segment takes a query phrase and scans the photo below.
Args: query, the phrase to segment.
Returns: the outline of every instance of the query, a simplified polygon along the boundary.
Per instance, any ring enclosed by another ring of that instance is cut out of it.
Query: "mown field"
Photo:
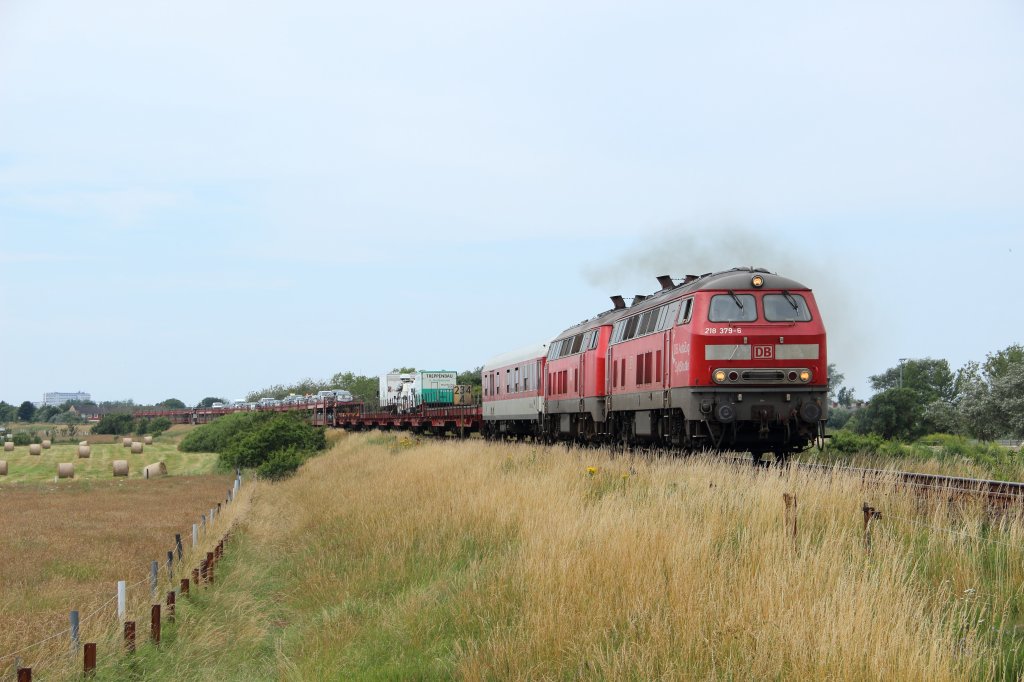
[[[478,442],[417,441],[384,433],[347,436],[284,483],[253,485],[251,509],[241,522],[215,586],[185,603],[159,650],[146,646],[134,656],[105,658],[99,679],[193,680],[506,679],[744,679],[939,680],[1017,679],[1024,670],[1021,654],[1023,620],[1020,587],[1024,578],[1024,530],[1019,512],[993,515],[979,503],[951,503],[862,484],[859,479],[786,469],[749,470],[710,460],[613,459],[607,452]],[[865,550],[862,505],[867,500],[884,514],[872,527],[872,551]],[[796,539],[786,530],[783,493],[797,495]]]
[[[57,484],[68,485],[80,480],[103,480],[112,478],[112,462],[122,458],[129,462],[129,478],[141,478],[144,466],[159,461],[165,462],[171,475],[190,476],[204,474],[212,471],[216,463],[216,456],[209,453],[182,453],[177,450],[177,444],[191,426],[176,426],[167,432],[156,437],[153,444],[144,446],[143,454],[134,454],[122,444],[122,437],[106,435],[86,435],[77,438],[74,443],[56,443],[36,457],[29,454],[29,446],[16,446],[13,452],[0,452],[0,459],[8,461],[8,475],[0,477],[0,489],[6,484],[52,482],[56,478],[58,463],[74,462],[75,467],[75,480],[62,479]],[[78,444],[80,440],[89,441],[91,452],[89,458],[78,458]],[[132,437],[140,442],[143,437]]]
[[[95,444],[91,459],[76,461],[76,479],[53,482],[57,461],[70,461],[78,445],[56,445],[39,457],[30,457],[25,446],[5,455],[11,465],[11,475],[0,479],[0,515],[4,529],[0,536],[0,678],[12,673],[15,653],[24,665],[35,667],[42,679],[59,679],[68,651],[69,612],[77,609],[82,617],[96,613],[82,624],[83,642],[105,636],[116,626],[116,581],[125,580],[133,585],[128,592],[130,609],[143,623],[150,599],[147,579],[151,560],[164,562],[178,532],[189,549],[192,523],[199,521],[200,514],[224,500],[234,474],[212,474],[216,454],[179,455],[174,449],[174,434],[139,455],[131,456],[118,444]],[[141,464],[160,460],[168,461],[170,477],[141,480]],[[112,479],[110,460],[124,458],[132,460],[132,477]],[[20,653],[17,652],[55,633],[60,636]]]

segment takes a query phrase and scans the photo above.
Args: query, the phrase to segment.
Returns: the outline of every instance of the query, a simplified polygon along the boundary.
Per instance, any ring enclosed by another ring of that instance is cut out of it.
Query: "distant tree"
[[[95,434],[103,434],[126,435],[135,430],[136,424],[135,420],[131,414],[125,413],[108,413],[103,415],[97,424],[93,425],[91,432]]]
[[[847,408],[851,408],[855,402],[854,389],[843,386],[839,390],[836,397],[836,402],[842,407]]]
[[[45,422],[50,421],[52,417],[57,415],[61,412],[57,406],[45,405],[43,407],[37,408],[32,418],[34,420],[40,422]]]
[[[206,397],[199,402],[196,407],[203,408],[207,408],[211,407],[215,403],[225,403],[228,401],[226,399],[217,397]]]
[[[901,364],[886,370],[883,374],[871,376],[870,381],[873,389],[878,392],[901,388],[915,390],[920,396],[923,405],[938,399],[952,401],[954,397],[954,375],[949,366],[948,361],[941,359],[923,358],[925,359],[910,359]]]
[[[839,391],[845,379],[845,375],[837,370],[835,363],[828,363],[827,368],[827,372],[829,391],[829,398],[830,402],[837,402]]]
[[[176,398],[170,398],[159,403],[155,406],[168,409],[183,409],[187,407],[184,402]]]
[[[977,362],[971,361],[958,371],[956,381],[956,408],[964,431],[971,436],[985,441],[997,438],[1000,432],[1001,412],[992,397],[990,386],[982,375],[981,367]]]
[[[27,422],[32,421],[36,411],[35,405],[30,401],[24,401],[19,407],[17,411],[17,418],[22,421]]]
[[[993,411],[997,410],[1001,416],[1000,423],[1003,434],[1012,436],[1016,438],[1024,438],[1024,362],[1018,362],[1007,367],[1002,374],[992,380],[990,397],[993,404]]]
[[[17,407],[14,406],[3,401],[0,401],[0,422],[4,423],[14,421],[17,416]]]
[[[923,422],[924,408],[920,392],[909,388],[891,388],[875,395],[866,407],[861,410],[856,423],[857,430],[862,433],[875,433],[887,439],[899,438],[905,440],[913,440],[926,433]]]
[[[482,386],[482,366],[475,367],[476,368],[458,373],[456,380],[458,385]]]
[[[355,400],[371,404],[378,403],[379,383],[379,378],[357,375],[351,372],[339,372],[332,376],[330,383],[331,386],[349,391],[353,396]]]
[[[409,374],[416,372],[416,368],[412,367],[402,367],[400,368],[396,368],[392,369],[392,373],[396,373]]]
[[[137,407],[136,403],[131,399],[125,399],[123,400],[104,401],[99,403],[98,407],[103,411],[107,413],[132,413]]]
[[[995,353],[987,354],[983,367],[985,376],[991,381],[998,379],[1007,375],[1013,368],[1024,366],[1024,346],[1019,344],[1015,344]]]

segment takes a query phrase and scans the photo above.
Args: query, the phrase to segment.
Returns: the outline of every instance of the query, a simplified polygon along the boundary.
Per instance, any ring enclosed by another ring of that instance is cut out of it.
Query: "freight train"
[[[795,281],[763,269],[746,267],[685,278],[678,284],[669,276],[658,277],[660,290],[650,296],[636,296],[629,307],[620,296],[612,296],[613,308],[567,329],[547,343],[491,358],[482,369],[483,418],[480,428],[485,438],[532,438],[537,440],[668,448],[682,451],[749,450],[756,461],[771,451],[779,461],[824,437],[828,406],[828,385],[825,329],[811,289]]]

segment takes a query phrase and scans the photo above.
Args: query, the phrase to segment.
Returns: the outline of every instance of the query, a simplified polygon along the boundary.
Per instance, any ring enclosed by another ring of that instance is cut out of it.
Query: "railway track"
[[[1014,504],[1024,504],[1024,482],[979,479],[913,472],[800,462],[790,462],[788,465],[801,469],[826,473],[840,473],[844,475],[861,477],[861,481],[873,483],[890,482],[899,487],[917,490],[924,493],[945,495],[949,497],[986,497],[995,505],[1008,506]],[[735,457],[731,460],[738,464],[752,465],[752,460],[748,458]]]

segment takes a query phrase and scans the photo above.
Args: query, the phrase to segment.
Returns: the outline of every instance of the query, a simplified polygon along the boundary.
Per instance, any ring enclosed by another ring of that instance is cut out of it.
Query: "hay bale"
[[[81,446],[88,446],[89,444],[90,443],[86,440],[82,440],[84,441],[80,441],[79,444]]]
[[[124,437],[123,439],[122,437],[122,443],[123,447],[131,447],[133,441],[132,438],[128,437]]]
[[[91,454],[91,449],[89,445],[78,445],[78,458],[89,458]]]
[[[50,449],[51,447],[51,441],[49,440],[43,440],[41,446],[42,444],[42,449]]]
[[[127,477],[129,474],[129,464],[127,460],[113,460],[113,477],[123,476]]]
[[[141,454],[143,451],[143,443],[135,441],[131,443],[131,454]]]
[[[153,437],[148,435],[143,437],[143,443],[146,445],[152,445],[153,443]]]
[[[58,478],[74,478],[74,463],[58,463]]]
[[[13,442],[9,441],[4,442],[4,451],[7,452],[13,451],[15,447]]]
[[[0,460],[0,476],[6,476],[8,473],[8,462],[5,460]]]
[[[40,444],[33,444],[35,443],[29,445],[29,454],[37,456],[41,455],[42,447]]]
[[[144,478],[149,479],[167,475],[168,472],[165,463],[161,461],[146,466],[143,471]]]

